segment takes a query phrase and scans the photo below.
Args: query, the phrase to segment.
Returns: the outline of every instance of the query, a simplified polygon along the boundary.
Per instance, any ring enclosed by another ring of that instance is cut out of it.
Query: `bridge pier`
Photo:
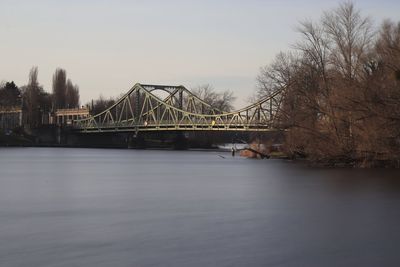
[[[133,134],[128,135],[127,142],[128,148],[143,149],[147,148],[146,147],[146,140],[144,136],[144,135],[137,133]]]
[[[173,141],[173,148],[177,150],[185,150],[189,148],[189,140],[188,135],[183,132],[177,132],[175,137]]]

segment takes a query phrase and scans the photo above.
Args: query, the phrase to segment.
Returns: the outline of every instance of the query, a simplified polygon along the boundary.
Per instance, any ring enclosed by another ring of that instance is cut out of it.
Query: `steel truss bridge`
[[[213,107],[198,97],[183,86],[153,85],[142,84],[137,83],[113,105],[100,113],[83,119],[77,120],[73,122],[73,128],[77,131],[83,133],[118,132],[164,131],[268,131],[277,130],[277,115],[281,107],[282,99],[282,91],[278,91],[253,104],[239,110],[231,112],[223,112]],[[162,99],[154,93],[157,91],[167,92],[167,96]]]

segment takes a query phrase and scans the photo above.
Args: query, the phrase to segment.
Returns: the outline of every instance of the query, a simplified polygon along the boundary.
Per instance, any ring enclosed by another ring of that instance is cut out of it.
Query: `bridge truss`
[[[258,102],[236,111],[230,112],[223,112],[213,107],[195,95],[183,86],[151,85],[137,83],[113,105],[100,113],[84,119],[74,121],[73,126],[77,131],[85,133],[104,132],[128,132],[151,131],[267,131],[276,130],[277,126],[277,115],[281,107],[282,99],[282,91],[278,91],[263,99]],[[169,94],[163,100],[154,93],[159,90]]]

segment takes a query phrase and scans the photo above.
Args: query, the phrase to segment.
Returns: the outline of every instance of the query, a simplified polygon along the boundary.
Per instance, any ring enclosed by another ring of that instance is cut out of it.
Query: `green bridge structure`
[[[72,126],[75,132],[82,133],[141,132],[170,131],[220,131],[243,132],[265,132],[278,130],[278,115],[282,105],[283,95],[283,90],[277,91],[253,104],[241,109],[231,112],[223,112],[213,107],[187,89],[183,86],[157,85],[143,84],[137,83],[113,105],[101,112],[83,119],[73,121]],[[157,91],[161,91],[168,94],[164,99],[157,96]]]

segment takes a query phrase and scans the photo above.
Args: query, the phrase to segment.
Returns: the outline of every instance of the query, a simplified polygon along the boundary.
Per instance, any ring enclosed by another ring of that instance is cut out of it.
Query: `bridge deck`
[[[125,132],[148,131],[261,131],[266,132],[271,131],[275,131],[277,130],[263,125],[239,126],[221,126],[195,125],[161,125],[157,126],[139,126],[135,127],[129,126],[130,127],[118,126],[96,127],[78,128],[74,131],[85,133],[106,132]]]

